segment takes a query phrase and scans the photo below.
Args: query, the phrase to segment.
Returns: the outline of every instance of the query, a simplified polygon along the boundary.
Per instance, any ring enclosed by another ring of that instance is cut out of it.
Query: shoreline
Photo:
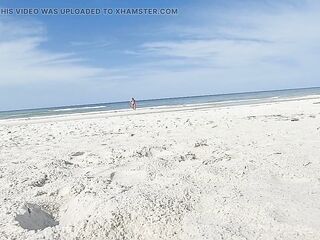
[[[297,97],[274,97],[263,99],[257,99],[239,100],[233,101],[231,100],[220,102],[199,103],[193,104],[173,105],[137,108],[134,112],[132,109],[107,110],[105,111],[96,111],[80,113],[68,113],[52,115],[43,116],[25,117],[17,117],[4,119],[0,119],[0,125],[5,125],[9,123],[35,123],[39,122],[62,121],[68,121],[82,119],[89,119],[109,117],[125,116],[147,114],[158,113],[162,113],[182,111],[187,111],[204,109],[211,108],[220,108],[241,106],[252,105],[257,105],[269,103],[275,103],[306,100],[320,99],[320,95],[312,94],[314,95],[309,95]]]

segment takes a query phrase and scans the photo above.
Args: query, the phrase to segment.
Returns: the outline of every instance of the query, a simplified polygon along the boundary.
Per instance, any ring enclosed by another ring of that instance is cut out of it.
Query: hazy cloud
[[[96,79],[112,77],[110,72],[105,69],[91,66],[81,63],[84,59],[71,52],[67,53],[49,51],[42,48],[41,44],[47,41],[45,28],[42,24],[34,22],[23,22],[4,20],[0,18],[0,63],[1,67],[0,76],[0,85],[8,85],[27,84],[31,82],[73,81],[77,82],[82,81],[87,81],[91,79]]]

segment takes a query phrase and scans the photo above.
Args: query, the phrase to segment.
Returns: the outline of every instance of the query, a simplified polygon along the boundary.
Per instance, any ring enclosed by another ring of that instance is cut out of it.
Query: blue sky
[[[265,0],[261,1],[247,0],[212,1],[172,0],[110,0],[49,1],[31,0],[1,0],[0,8],[178,8],[179,15],[159,16],[35,16],[0,15],[0,110],[16,109],[129,100],[133,96],[139,99],[143,99],[250,91],[320,86],[320,70],[318,66],[320,49],[319,13],[320,3],[315,0]]]

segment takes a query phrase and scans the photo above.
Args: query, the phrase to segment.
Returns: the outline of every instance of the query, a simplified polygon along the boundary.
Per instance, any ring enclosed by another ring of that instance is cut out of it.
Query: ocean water
[[[286,90],[264,91],[256,92],[236,93],[215,95],[197,96],[172,98],[145,100],[137,100],[138,108],[149,108],[169,106],[200,104],[209,103],[216,104],[217,106],[246,104],[251,103],[282,101],[294,97],[301,97],[311,95],[320,95],[320,87],[315,88],[294,89]],[[0,119],[24,118],[59,115],[78,113],[100,112],[107,111],[129,109],[129,100],[125,102],[104,103],[83,105],[67,106],[45,108],[8,111],[0,111]]]

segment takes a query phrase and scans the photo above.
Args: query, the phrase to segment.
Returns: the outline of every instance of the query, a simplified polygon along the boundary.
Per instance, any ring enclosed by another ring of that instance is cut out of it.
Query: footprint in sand
[[[53,216],[43,210],[38,206],[34,204],[26,203],[24,207],[23,206],[24,213],[22,214],[18,214],[15,218],[19,225],[21,227],[28,230],[42,230],[48,227],[52,227],[57,225],[60,223],[59,222],[55,220]]]
[[[86,153],[84,152],[74,152],[76,153],[72,153],[71,156],[71,157],[75,157],[84,155]]]

